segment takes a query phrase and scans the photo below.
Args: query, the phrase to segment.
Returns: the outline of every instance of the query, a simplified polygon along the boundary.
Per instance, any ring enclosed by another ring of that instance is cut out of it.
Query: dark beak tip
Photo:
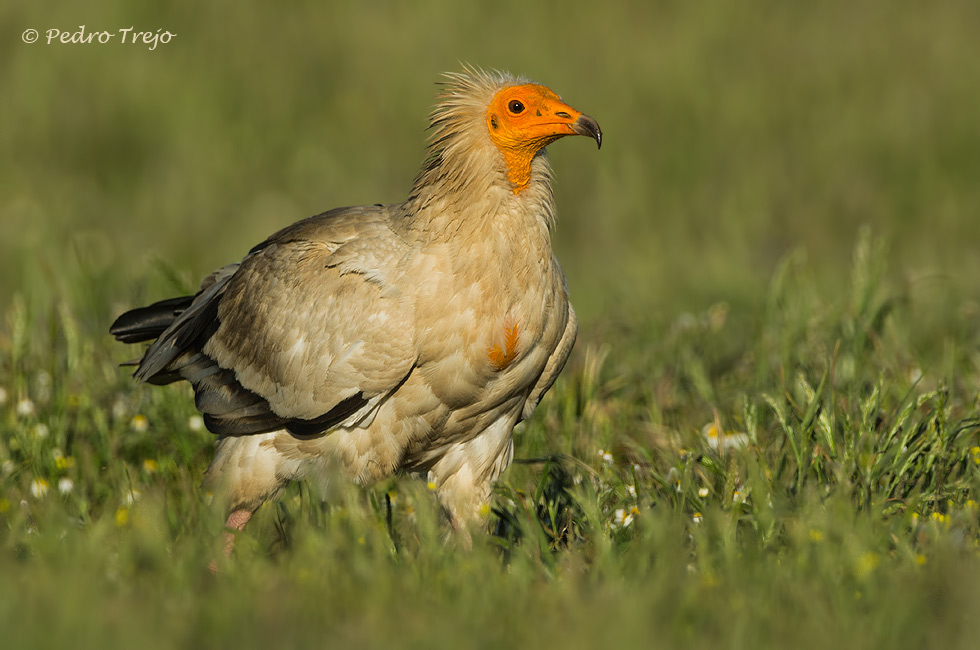
[[[582,114],[575,123],[572,128],[577,134],[584,135],[591,137],[597,142],[597,148],[601,150],[602,138],[602,132],[598,124],[594,119],[587,115]]]

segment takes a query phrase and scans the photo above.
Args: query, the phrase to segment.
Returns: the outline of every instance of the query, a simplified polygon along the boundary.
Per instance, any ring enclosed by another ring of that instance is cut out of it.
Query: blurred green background
[[[845,1],[443,2],[93,2],[0,3],[0,403],[0,627],[10,647],[136,646],[324,647],[325,640],[369,647],[592,647],[658,640],[673,647],[975,647],[980,549],[980,399],[980,2]],[[559,217],[555,240],[581,320],[580,339],[568,368],[517,439],[519,459],[562,452],[563,463],[516,465],[503,475],[496,504],[527,519],[522,544],[480,537],[472,554],[451,551],[425,486],[398,479],[324,506],[301,484],[259,511],[222,580],[205,571],[221,525],[198,486],[214,437],[195,426],[189,388],[135,386],[117,363],[138,351],[112,342],[107,326],[121,310],[196,288],[202,277],[288,223],[336,206],[403,200],[424,156],[427,118],[441,74],[465,63],[523,74],[547,85],[602,124],[605,146],[570,138],[551,146]],[[108,44],[44,44],[46,29],[77,30],[116,32]],[[120,44],[119,28],[177,34],[166,45]],[[738,453],[712,446],[704,424],[753,439]],[[544,537],[545,510],[569,516],[572,540]],[[395,523],[405,547],[385,528],[383,503],[396,490]],[[42,32],[39,43],[21,40],[26,29]]]
[[[139,3],[103,0],[94,2],[6,3],[0,9],[0,181],[0,308],[17,292],[42,303],[58,292],[82,296],[91,332],[104,330],[113,311],[194,286],[210,269],[240,258],[252,245],[287,223],[335,206],[403,200],[424,154],[426,120],[441,72],[460,69],[460,61],[529,75],[599,121],[606,136],[600,153],[583,140],[563,141],[551,147],[559,212],[556,247],[569,277],[586,339],[615,322],[641,335],[649,324],[725,300],[735,317],[751,318],[780,259],[801,248],[819,285],[843,293],[857,231],[864,224],[888,244],[890,267],[908,281],[916,299],[960,303],[975,296],[980,269],[980,46],[980,5],[974,2],[736,2],[470,3],[296,2],[287,4],[214,2]],[[46,29],[79,30],[166,30],[177,35],[151,52],[145,44],[43,44]],[[26,45],[20,36],[27,27],[41,31],[40,41]]]

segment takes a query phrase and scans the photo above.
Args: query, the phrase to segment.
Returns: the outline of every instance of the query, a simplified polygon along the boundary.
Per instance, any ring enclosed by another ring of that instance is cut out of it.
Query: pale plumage
[[[219,269],[205,280],[198,295],[168,300],[121,315],[110,331],[124,342],[154,341],[144,355],[134,377],[153,383],[189,380],[209,430],[221,436],[206,481],[228,498],[230,527],[242,528],[252,512],[291,479],[337,471],[355,481],[372,482],[402,470],[427,474],[455,523],[478,518],[493,481],[511,463],[514,424],[529,416],[562,369],[575,339],[576,323],[563,274],[551,248],[550,231],[555,212],[544,146],[563,135],[585,134],[602,143],[597,123],[561,102],[549,89],[505,75],[468,69],[448,76],[441,99],[433,114],[429,154],[405,204],[334,209],[286,227],[256,247],[239,263]]]

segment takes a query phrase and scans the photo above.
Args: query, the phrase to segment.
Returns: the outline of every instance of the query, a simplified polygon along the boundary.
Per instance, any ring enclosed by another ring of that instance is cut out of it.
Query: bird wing
[[[530,392],[524,404],[521,419],[523,420],[529,418],[544,395],[551,387],[564,367],[576,340],[578,328],[576,315],[572,306],[568,303],[568,314],[566,324],[554,350],[549,357],[543,371]]]
[[[377,206],[336,210],[293,224],[254,248],[241,263],[217,271],[205,281],[200,292],[145,354],[135,377],[160,383],[180,378],[190,380],[209,429],[217,433],[237,435],[286,428],[298,434],[314,434],[369,418],[378,404],[407,378],[416,360],[413,343],[414,319],[411,303],[399,291],[399,263],[408,253],[408,246],[388,229],[388,207]]]

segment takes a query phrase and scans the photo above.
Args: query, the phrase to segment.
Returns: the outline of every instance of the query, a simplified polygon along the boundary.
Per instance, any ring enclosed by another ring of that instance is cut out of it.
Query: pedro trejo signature
[[[123,28],[113,31],[101,30],[91,31],[87,29],[85,25],[79,25],[75,31],[50,28],[41,33],[34,29],[28,29],[23,32],[22,39],[27,43],[33,43],[43,37],[45,44],[102,44],[115,43],[136,45],[141,44],[146,45],[148,50],[155,50],[158,45],[170,43],[176,34],[162,28],[151,31],[138,30],[132,26]]]

